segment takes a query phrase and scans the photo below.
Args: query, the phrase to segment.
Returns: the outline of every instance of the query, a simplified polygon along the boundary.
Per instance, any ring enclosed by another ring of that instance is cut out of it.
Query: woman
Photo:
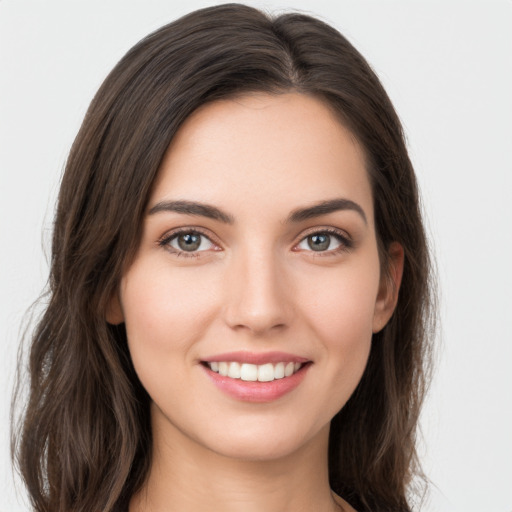
[[[414,478],[420,475],[415,449],[416,424],[428,377],[430,309],[429,261],[413,170],[407,154],[400,123],[384,90],[365,60],[337,31],[317,20],[297,13],[271,18],[252,7],[232,4],[197,11],[153,33],[128,52],[104,82],[91,105],[70,154],[60,190],[53,241],[49,304],[34,335],[30,357],[31,389],[16,453],[35,511],[308,510],[411,510]]]

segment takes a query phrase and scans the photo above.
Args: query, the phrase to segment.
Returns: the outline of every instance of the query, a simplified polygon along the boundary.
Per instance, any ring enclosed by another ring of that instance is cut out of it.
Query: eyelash
[[[166,234],[158,241],[158,245],[166,249],[170,252],[176,256],[180,257],[191,258],[195,258],[201,256],[201,252],[206,252],[204,251],[197,251],[191,252],[178,250],[170,246],[170,244],[174,239],[183,234],[198,235],[203,237],[210,241],[214,246],[219,247],[212,239],[211,235],[207,234],[198,228],[181,228]]]
[[[296,247],[309,237],[316,235],[327,235],[335,238],[340,244],[337,248],[324,251],[316,251],[312,250],[308,251],[315,257],[327,257],[337,255],[344,252],[347,252],[354,248],[354,244],[350,237],[344,232],[334,228],[322,228],[320,229],[315,229],[305,234],[295,246]]]
[[[309,237],[316,235],[326,235],[334,237],[341,245],[337,248],[325,251],[317,251],[311,250],[305,252],[309,252],[316,257],[322,257],[331,256],[350,251],[354,247],[354,243],[345,233],[333,228],[321,228],[305,234],[294,247],[295,248]],[[170,246],[170,243],[180,235],[183,234],[198,235],[204,237],[211,242],[212,245],[219,247],[219,244],[213,241],[211,236],[197,228],[182,228],[166,234],[158,241],[158,246],[162,247],[178,257],[193,258],[201,257],[201,253],[207,251],[184,251],[178,250]]]

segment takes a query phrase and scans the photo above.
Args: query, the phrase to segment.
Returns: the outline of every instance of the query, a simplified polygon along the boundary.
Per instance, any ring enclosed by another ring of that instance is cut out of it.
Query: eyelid
[[[354,247],[354,242],[351,236],[344,230],[330,226],[321,227],[317,226],[308,229],[301,233],[300,237],[293,246],[292,250],[298,252],[307,252],[311,253],[315,256],[326,256],[348,251]],[[223,250],[222,245],[214,234],[204,228],[196,226],[182,226],[168,231],[157,240],[157,246],[166,248],[170,252],[178,256],[193,257],[198,257],[202,254],[211,250],[193,251],[181,251],[170,246],[169,242],[180,234],[187,233],[196,233],[206,238],[215,246],[213,251],[218,251]],[[340,242],[340,246],[334,249],[323,251],[318,251],[298,249],[298,245],[308,237],[317,234],[327,234],[336,238]]]
[[[169,242],[181,234],[195,233],[205,237],[215,246],[213,251],[218,251],[222,250],[221,244],[220,244],[217,239],[210,231],[200,227],[194,226],[182,226],[168,231],[157,240],[157,245],[166,249],[171,253],[178,256],[193,257],[197,257],[201,255],[201,253],[209,252],[209,250],[197,251],[182,251],[170,246]]]
[[[315,256],[327,256],[340,253],[341,252],[346,252],[354,248],[354,242],[350,234],[344,230],[330,226],[320,227],[317,226],[313,228],[310,228],[301,234],[299,240],[294,245],[292,250],[299,252],[300,251],[311,253]],[[340,242],[340,246],[334,249],[324,251],[320,251],[297,249],[298,245],[304,241],[307,237],[318,234],[326,234],[335,237]]]

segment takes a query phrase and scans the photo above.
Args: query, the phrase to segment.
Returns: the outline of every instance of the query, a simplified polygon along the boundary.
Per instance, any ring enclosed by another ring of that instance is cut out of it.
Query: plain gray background
[[[317,15],[338,28],[367,57],[386,87],[404,124],[423,196],[428,227],[437,259],[441,296],[441,325],[437,373],[422,418],[424,437],[421,448],[425,469],[434,484],[430,498],[422,510],[429,512],[512,512],[512,504],[512,230],[512,1],[381,1],[273,0],[245,2],[273,11],[295,8]],[[8,414],[23,314],[45,285],[55,195],[67,153],[90,100],[106,74],[129,48],[149,32],[187,12],[219,2],[189,0],[185,6],[166,0],[47,0],[0,0],[0,283],[0,320],[3,357],[0,362],[0,512],[20,512],[28,509],[21,486],[16,493],[8,453]]]

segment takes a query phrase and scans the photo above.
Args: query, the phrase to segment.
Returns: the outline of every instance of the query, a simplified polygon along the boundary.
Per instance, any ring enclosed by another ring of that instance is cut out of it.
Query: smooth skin
[[[391,272],[382,274],[375,232],[372,194],[362,149],[352,134],[320,99],[297,93],[274,95],[259,93],[207,104],[191,115],[180,129],[168,149],[149,201],[140,247],[109,308],[107,319],[112,323],[125,322],[130,353],[139,378],[152,399],[151,414],[154,441],[152,466],[145,486],[131,501],[130,512],[261,512],[354,510],[343,500],[332,493],[328,485],[327,452],[330,421],[349,399],[362,376],[369,354],[372,334],[382,329],[394,311],[403,265],[403,250],[397,243],[390,245]],[[242,350],[255,353],[280,351],[307,358],[311,363],[300,385],[279,399],[259,404],[236,399],[215,387],[201,362],[217,354]],[[293,216],[297,211],[340,198],[334,211],[309,210],[309,215]]]

